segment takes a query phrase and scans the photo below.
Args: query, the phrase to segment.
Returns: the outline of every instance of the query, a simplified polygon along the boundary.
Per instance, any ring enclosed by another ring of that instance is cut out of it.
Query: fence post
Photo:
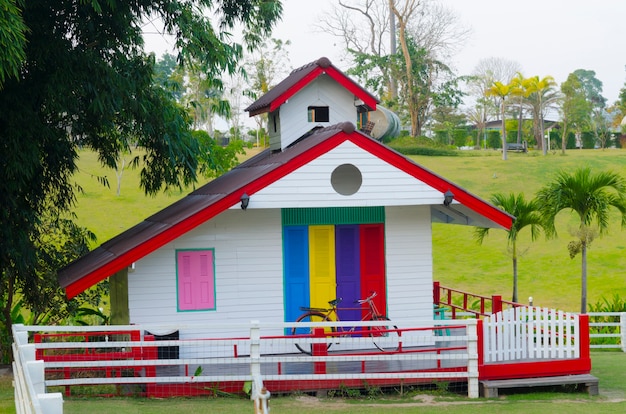
[[[61,393],[46,393],[44,394],[38,394],[37,397],[39,401],[42,410],[42,414],[63,414],[63,398]]]
[[[324,356],[324,357],[328,355],[328,347],[327,343],[323,342],[323,343],[311,343],[312,352],[312,356]],[[326,374],[326,362],[323,361],[319,362],[315,361],[314,364],[314,374]],[[320,327],[313,328],[313,338],[326,338],[324,328]]]
[[[434,282],[433,283],[433,304],[437,306],[440,304],[440,282],[436,281]]]
[[[621,312],[620,315],[620,324],[621,344],[621,348],[623,352],[626,352],[626,312]]]
[[[155,346],[142,346],[139,348],[133,348],[133,352],[139,353],[139,357],[134,357],[134,359],[147,360],[152,361],[148,364],[144,366],[146,378],[152,379],[156,378],[156,366],[153,361],[158,360],[158,348]],[[153,382],[146,382],[146,396],[151,397],[155,396],[157,383]],[[144,335],[143,342],[155,342],[155,335]],[[132,340],[139,340],[141,335],[131,332],[131,336]]]
[[[586,361],[589,370],[591,369],[590,348],[589,320],[589,316],[586,314],[579,314],[579,358]]]
[[[492,298],[492,314],[503,311],[502,310],[502,299],[501,295],[493,295]]]
[[[34,390],[36,394],[45,394],[45,380],[44,365],[44,361],[31,359],[26,356],[25,361],[26,369],[30,378]]]
[[[261,373],[261,356],[260,349],[261,335],[259,321],[251,321],[250,334],[250,371],[252,382],[252,387],[250,396],[254,406],[254,414],[269,414],[269,404],[270,393],[263,385]]]
[[[468,360],[468,398],[479,398],[479,386],[478,382],[479,376],[479,357],[480,353],[478,344],[480,336],[479,326],[481,321],[475,319],[466,321],[467,336],[468,340],[467,344]]]
[[[250,334],[250,357],[251,363],[250,368],[250,372],[253,380],[256,378],[261,378],[260,355],[260,330],[259,321],[255,320],[251,321]],[[255,390],[258,392],[259,390]]]

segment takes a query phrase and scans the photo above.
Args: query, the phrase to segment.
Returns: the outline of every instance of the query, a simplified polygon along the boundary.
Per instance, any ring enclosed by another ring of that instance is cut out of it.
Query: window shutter
[[[213,250],[191,250],[187,251],[178,251],[177,255],[178,275],[178,306],[179,310],[208,310],[215,309],[214,263]]]

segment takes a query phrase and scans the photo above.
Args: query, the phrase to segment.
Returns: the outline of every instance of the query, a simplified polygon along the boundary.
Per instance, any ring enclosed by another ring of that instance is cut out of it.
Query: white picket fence
[[[530,307],[517,307],[508,309],[486,317],[483,322],[484,346],[484,363],[530,360],[578,358],[580,349],[579,315],[551,309]]]

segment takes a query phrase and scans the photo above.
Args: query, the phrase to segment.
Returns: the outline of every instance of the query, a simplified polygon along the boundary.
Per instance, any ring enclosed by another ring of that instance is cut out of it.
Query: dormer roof
[[[252,116],[268,112],[272,112],[278,108],[294,95],[318,77],[324,75],[329,76],[350,92],[354,94],[355,98],[361,100],[363,104],[369,110],[374,111],[379,100],[333,65],[329,59],[325,57],[321,57],[315,61],[305,65],[292,71],[290,75],[264,95],[245,109]]]

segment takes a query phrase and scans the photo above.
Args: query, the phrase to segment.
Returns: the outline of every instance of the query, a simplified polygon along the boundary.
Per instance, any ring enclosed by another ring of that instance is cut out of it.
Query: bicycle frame
[[[340,307],[336,306],[342,301],[342,298],[336,298],[328,303],[332,306],[329,308],[317,308],[301,307],[301,310],[307,312],[318,312],[323,314],[330,320],[334,320],[340,322],[339,313],[338,311],[345,310],[352,310],[367,311],[363,317],[358,321],[367,321],[374,320],[378,318],[385,317],[385,315],[379,313],[372,299],[378,294],[372,291],[371,295],[364,299],[360,299],[354,302],[362,305],[367,303],[367,306],[353,307]],[[334,314],[334,318],[330,316]]]
[[[358,310],[366,313],[361,317],[360,321],[390,321],[385,315],[379,313],[372,299],[377,295],[376,292],[372,292],[367,298],[355,301],[362,306],[356,307],[338,307],[341,297],[328,302],[331,308],[319,308],[303,307],[300,309],[306,312],[295,321],[315,322],[314,321],[322,322],[333,321],[341,322],[338,311],[343,310]],[[336,338],[348,336],[352,336],[357,332],[359,336],[365,335],[375,338],[395,336],[399,335],[396,326],[375,326],[362,328],[357,326],[340,326],[329,328],[326,333],[326,336]],[[389,351],[394,351],[399,349],[399,341],[390,348],[387,344],[377,343],[374,339],[374,345],[380,350],[384,352]],[[296,347],[302,352],[311,355],[312,353],[312,346],[295,343]],[[296,330],[298,329],[295,325],[292,329],[292,335],[302,335]],[[328,349],[331,346],[332,342],[328,342]]]

